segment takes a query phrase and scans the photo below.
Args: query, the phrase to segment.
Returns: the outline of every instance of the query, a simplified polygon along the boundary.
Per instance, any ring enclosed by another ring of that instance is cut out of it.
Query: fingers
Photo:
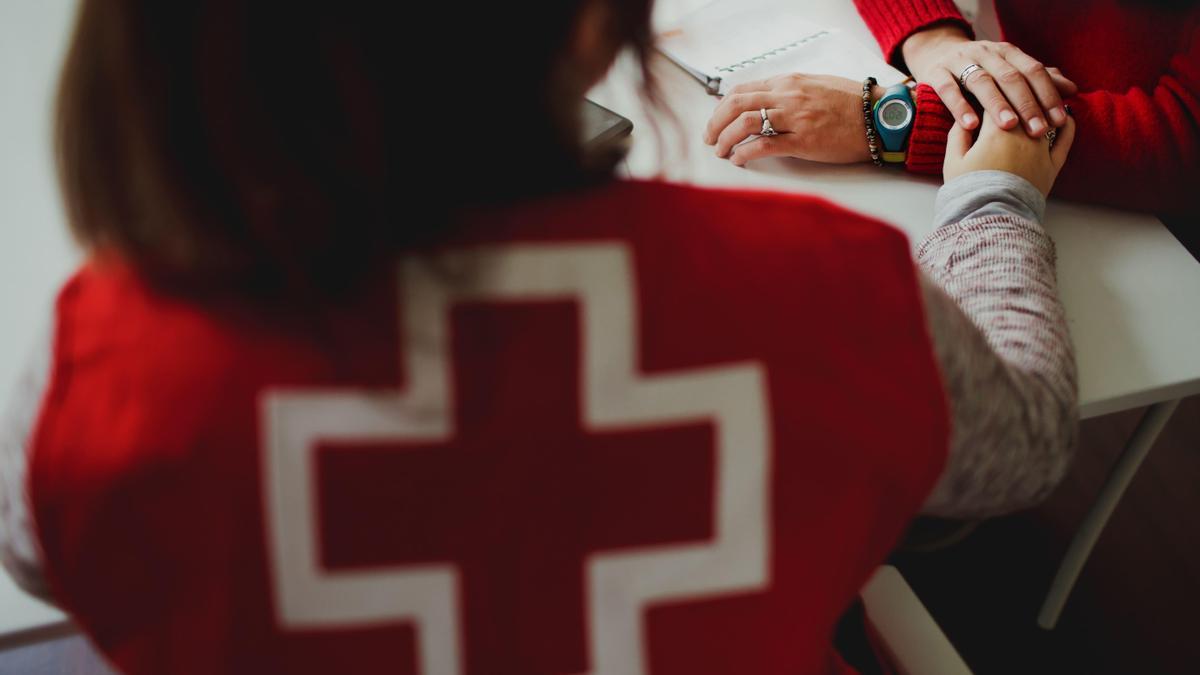
[[[707,125],[704,138],[704,142],[709,145],[715,144],[722,130],[731,124],[741,114],[748,111],[757,111],[763,108],[770,108],[774,106],[774,95],[769,92],[744,92],[742,93],[731,93],[724,98],[715,110]]]
[[[1065,77],[1059,68],[1055,67],[1048,67],[1047,71],[1052,81],[1058,90],[1061,96],[1067,97],[1074,96],[1079,90],[1077,85],[1071,80]]]
[[[1005,57],[1022,75],[1035,96],[1041,108],[1049,118],[1052,124],[1057,127],[1066,123],[1067,117],[1058,89],[1050,75],[1048,69],[1041,63],[1018,49],[1012,49],[1005,53]]]
[[[946,149],[943,164],[943,179],[947,182],[955,179],[965,171],[966,164],[965,159],[967,154],[972,146],[972,132],[964,127],[960,122],[955,122],[948,133]],[[994,125],[988,117],[982,123],[985,127]]]
[[[967,90],[971,92],[998,126],[1004,129],[1010,129],[1018,123],[1018,118],[997,85],[992,75],[988,73],[985,66],[982,70],[977,70],[968,77],[965,83]]]
[[[931,79],[929,83],[934,89],[943,103],[951,112],[957,121],[967,129],[973,129],[977,127],[979,121],[973,107],[963,94],[956,75],[943,67]]]
[[[762,129],[762,120],[759,110],[742,112],[734,121],[721,131],[716,142],[716,153],[718,157],[727,157],[734,146],[741,142],[750,136],[759,133]],[[776,114],[777,118],[773,123],[777,122],[780,109],[768,109],[768,115]],[[777,128],[778,132],[784,132],[783,128]]]
[[[1017,129],[1014,125],[1014,129],[1004,129],[999,125],[989,116],[985,116],[977,135],[977,141],[981,140],[994,143],[994,139],[1003,137],[1013,130],[1018,131],[1024,140],[1029,140],[1023,130]]]
[[[971,148],[973,140],[971,131],[966,128],[963,124],[956,122],[949,131],[947,139],[946,150],[946,159],[949,161],[962,159]]]
[[[1065,162],[1075,139],[1076,125],[1074,119],[1068,116],[1066,124],[1058,130],[1054,145],[1050,150],[1050,154],[1056,170],[1061,169]]]
[[[1029,135],[1035,137],[1045,134],[1049,128],[1043,116],[1043,110],[1037,98],[1032,91],[1024,73],[997,52],[986,52],[981,60],[981,65],[995,81],[1007,102],[1016,112],[1022,120]],[[1002,122],[1004,128],[1012,128]]]
[[[772,89],[764,78],[763,80],[758,80],[750,81],[737,85],[730,89],[727,95],[741,94],[754,92],[767,91]]]
[[[742,167],[748,162],[757,159],[773,156],[790,155],[785,137],[775,136],[773,137],[760,137],[754,140],[737,146],[730,157],[730,162],[737,166]]]

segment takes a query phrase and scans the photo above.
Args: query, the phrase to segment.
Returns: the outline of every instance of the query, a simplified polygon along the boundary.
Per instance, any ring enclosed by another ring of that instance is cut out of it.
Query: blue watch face
[[[879,111],[878,118],[882,126],[892,130],[899,130],[904,128],[908,123],[912,115],[912,109],[904,100],[893,99],[886,101]]]

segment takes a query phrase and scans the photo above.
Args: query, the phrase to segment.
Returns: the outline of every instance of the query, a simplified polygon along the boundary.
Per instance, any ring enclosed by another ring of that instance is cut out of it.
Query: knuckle
[[[980,90],[987,96],[997,95],[995,91],[996,87],[996,83],[994,77],[989,73],[982,71],[978,71],[967,80],[968,88],[979,96]]]
[[[758,157],[760,153],[756,149],[760,142],[767,139],[762,139],[752,143],[746,143],[737,147],[733,150],[732,157],[736,159],[739,163],[744,163],[752,160]]]
[[[986,93],[982,98],[986,100],[985,107],[992,109],[1008,108],[1008,101],[999,91],[993,88]]]
[[[1013,85],[1024,81],[1024,77],[1021,72],[1013,68],[1005,69],[995,74],[996,79],[1003,84]]]
[[[1035,102],[1029,99],[1025,99],[1018,102],[1015,107],[1020,115],[1024,118],[1032,118],[1040,115],[1041,111],[1041,107]]]
[[[945,79],[934,84],[934,89],[944,101],[952,96],[957,95],[959,87],[958,83],[947,79]]]
[[[963,97],[961,97],[951,102],[946,102],[947,106],[955,117],[957,124],[957,119],[967,114],[972,114],[974,110],[970,103]]]

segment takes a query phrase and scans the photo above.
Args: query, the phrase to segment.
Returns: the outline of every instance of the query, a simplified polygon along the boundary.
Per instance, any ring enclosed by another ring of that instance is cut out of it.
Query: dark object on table
[[[603,149],[623,144],[632,132],[633,125],[630,120],[585,98],[582,109],[582,126],[586,152],[590,154]]]

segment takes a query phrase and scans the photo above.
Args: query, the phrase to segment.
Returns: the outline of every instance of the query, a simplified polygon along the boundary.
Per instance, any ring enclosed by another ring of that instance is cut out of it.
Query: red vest
[[[88,265],[64,288],[59,302],[54,371],[34,440],[30,477],[35,518],[51,585],[59,601],[118,666],[132,673],[742,673],[817,673],[838,669],[828,644],[835,622],[914,516],[941,471],[949,439],[946,403],[931,350],[906,238],[895,230],[813,198],[707,191],[649,183],[621,183],[471,217],[465,236],[435,252],[400,259],[395,276],[351,307],[284,320],[250,308],[212,308],[157,293],[125,267]]]

